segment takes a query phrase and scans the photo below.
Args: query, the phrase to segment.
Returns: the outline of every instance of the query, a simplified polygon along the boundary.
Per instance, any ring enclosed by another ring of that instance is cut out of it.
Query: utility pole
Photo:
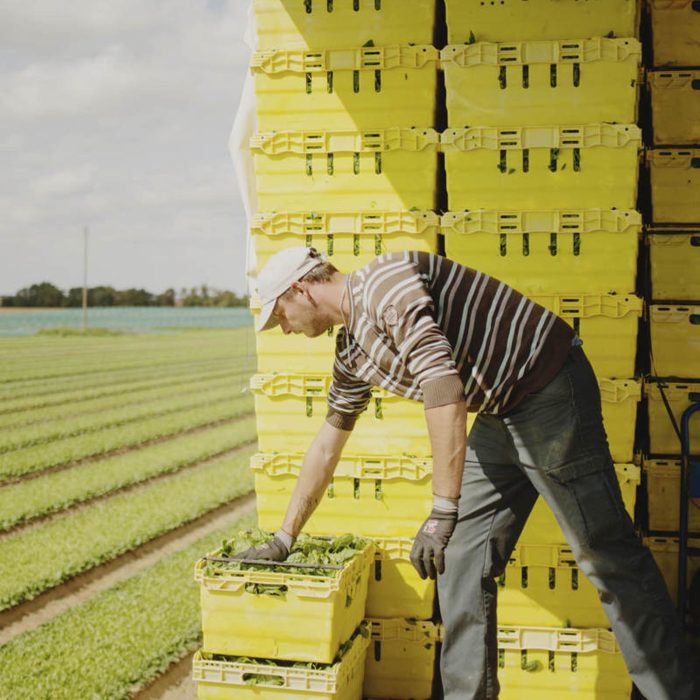
[[[87,292],[88,258],[88,242],[89,230],[87,226],[84,226],[84,275],[82,297],[82,329],[85,333],[87,326],[87,303],[88,299]]]

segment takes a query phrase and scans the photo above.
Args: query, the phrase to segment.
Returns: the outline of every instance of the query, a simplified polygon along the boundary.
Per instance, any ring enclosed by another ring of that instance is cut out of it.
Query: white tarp
[[[250,235],[250,224],[253,216],[257,211],[257,202],[253,159],[249,147],[250,140],[257,128],[255,105],[254,82],[249,70],[245,79],[240,101],[229,139],[229,151],[232,158],[246,215],[246,272],[249,294],[252,290],[251,278],[255,273],[255,253],[253,239]],[[256,47],[255,19],[251,1],[248,8],[248,23],[243,39],[252,52]]]

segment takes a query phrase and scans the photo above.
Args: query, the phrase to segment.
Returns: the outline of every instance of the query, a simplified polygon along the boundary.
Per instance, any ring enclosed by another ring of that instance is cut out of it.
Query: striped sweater
[[[337,334],[333,378],[328,397],[329,408],[326,420],[334,426],[347,430],[352,428],[357,417],[368,405],[371,386],[377,386],[406,398],[422,401],[427,408],[453,403],[464,397],[469,411],[503,414],[511,410],[527,395],[544,387],[562,367],[575,333],[563,320],[495,278],[437,255],[421,252],[401,252],[381,255],[366,266],[346,276],[346,293],[351,309],[346,324]]]

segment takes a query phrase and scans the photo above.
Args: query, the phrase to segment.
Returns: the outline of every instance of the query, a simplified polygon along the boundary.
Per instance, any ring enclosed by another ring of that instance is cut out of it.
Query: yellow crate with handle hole
[[[438,632],[436,624],[430,621],[407,620],[403,618],[395,619],[383,619],[369,618],[370,640],[366,661],[363,695],[370,698],[388,698],[392,700],[430,700],[432,693],[432,685]]]
[[[678,427],[680,428],[682,412],[692,404],[700,401],[700,379],[679,381],[650,378],[644,381],[644,395],[647,400],[648,418],[649,450],[651,454],[664,455],[680,454],[681,450],[680,441],[675,431],[662,394],[662,389]],[[700,454],[700,436],[694,435],[691,429],[690,442],[690,448],[691,454]]]
[[[353,271],[367,264],[377,256],[384,253],[408,250],[417,250],[436,253],[438,245],[439,215],[431,211],[365,211],[329,212],[323,211],[262,213],[253,216],[250,231],[255,240],[256,266],[259,272],[271,255],[287,247],[302,245],[312,247],[327,255],[329,261],[342,272]]]
[[[604,697],[608,700],[627,700],[632,690],[632,682],[627,670],[618,644],[612,632],[606,629],[593,628],[565,629],[559,628],[504,626],[498,625],[498,678],[501,686],[500,699],[505,700],[522,700],[529,697],[539,700],[561,700],[566,697],[575,697],[579,700],[592,700]]]
[[[636,122],[640,79],[641,44],[634,38],[613,39],[596,37],[592,39],[490,43],[482,42],[446,46],[440,53],[440,61],[445,75],[446,99],[449,126],[481,125],[488,126],[559,125],[604,122],[632,123]]]
[[[545,295],[532,295],[533,300],[559,316],[571,325],[584,342],[583,348],[598,377],[617,378],[634,377],[636,349],[639,321],[643,311],[643,300],[633,295],[561,293]]]
[[[279,698],[283,700],[356,700],[361,696],[366,656],[370,641],[368,636],[356,635],[349,650],[337,663],[324,668],[306,668],[280,664],[274,665],[264,660],[227,658],[216,657],[202,650],[196,652],[193,659],[193,679],[197,684],[197,696],[199,700],[254,700]]]
[[[636,204],[641,132],[637,125],[607,124],[570,125],[569,126],[479,127],[448,129],[441,134],[441,148],[444,153],[449,210],[500,209],[507,203],[508,208],[518,210],[552,208],[609,208],[632,209]]]
[[[679,539],[672,537],[650,536],[643,539],[643,543],[649,548],[661,572],[672,600],[676,605],[678,594],[678,559]],[[695,575],[700,569],[700,556],[691,554],[688,556],[687,575],[687,586],[689,586]],[[700,548],[700,538],[690,538],[687,546],[691,549]]]
[[[686,148],[653,148],[646,151],[646,158],[651,178],[651,199],[654,223],[672,223],[676,224],[697,223],[700,219],[700,149]]]
[[[667,300],[700,300],[700,275],[696,274],[700,264],[700,224],[682,226],[650,227],[647,230],[646,240],[649,250],[651,273],[651,298],[656,301]]]
[[[254,395],[259,447],[262,452],[305,452],[327,415],[327,395],[332,379],[330,374],[279,373],[253,376],[249,384]],[[380,456],[402,456],[429,457],[431,452],[422,403],[400,397],[374,386],[368,407],[359,417],[345,449],[348,454],[370,454]]]
[[[361,46],[370,43],[380,46],[400,42],[416,44],[428,44],[432,43],[435,14],[435,0],[254,0],[255,20],[259,48],[276,49],[281,47],[310,48]]]
[[[344,641],[348,640],[361,621],[364,614],[370,570],[374,557],[374,546],[369,540],[364,549],[339,570],[323,575],[306,574],[286,569],[270,571],[211,569],[206,557],[195,564],[195,580],[200,584],[203,640],[203,650],[210,653],[305,662],[332,663]],[[221,550],[217,549],[206,556],[211,557],[221,556]],[[274,587],[279,593],[260,593],[261,588],[268,591]]]
[[[641,229],[641,214],[631,210],[593,210],[508,211],[476,210],[465,212],[449,212],[441,216],[441,230],[445,238],[445,249],[447,257],[504,281],[526,295],[558,293],[563,289],[575,289],[581,293],[633,293],[635,289],[638,249]]]
[[[552,511],[542,497],[538,499],[524,527],[519,542],[527,544],[564,544],[566,539]],[[627,463],[615,463],[615,470],[626,511],[633,519],[637,495],[637,488],[641,481],[641,468],[635,464]],[[635,425],[632,425],[632,439]]]
[[[477,41],[501,41],[550,40],[563,38],[582,39],[598,36],[632,37],[637,35],[639,23],[639,7],[636,0],[588,0],[584,3],[577,0],[531,0],[524,2],[517,0],[446,0],[446,15],[449,43],[462,43]]]
[[[684,70],[662,70],[650,71],[647,76],[651,97],[653,125],[653,138],[655,144],[671,144],[678,145],[700,143],[700,70],[682,69]]]
[[[569,546],[561,543],[555,544],[525,543],[519,542],[513,551],[504,572],[498,579],[498,620],[501,625],[539,625],[557,627],[607,627],[609,622],[601,605],[597,590],[579,569]]]
[[[257,123],[260,131],[303,129],[370,129],[433,124],[436,102],[438,50],[428,45],[413,46],[397,44],[389,46],[303,50],[272,49],[254,52],[251,59],[251,70],[254,77]]]
[[[436,588],[435,580],[421,579],[410,561],[410,554],[414,539],[403,538],[374,537],[375,557],[369,580],[366,608],[366,616],[374,618],[413,618],[419,620],[432,619]],[[423,513],[426,518],[428,513]]]
[[[407,457],[378,457],[367,455],[353,455],[344,451],[323,498],[305,526],[305,532],[321,535],[331,535],[351,531],[359,536],[414,537],[432,507],[432,460]],[[256,506],[259,528],[274,532],[282,522],[303,462],[303,453],[259,453],[252,456],[250,464],[255,478]]]
[[[321,202],[325,211],[416,209],[429,210],[434,209],[436,194],[437,157],[439,137],[433,128],[402,128],[354,131],[293,131],[259,132],[251,138],[250,146],[253,154],[258,207],[262,211],[304,210],[313,211]]]
[[[700,303],[692,303],[686,304],[650,304],[649,310],[652,356],[652,370],[657,376],[699,379],[700,373]]]
[[[659,532],[679,532],[680,504],[680,475],[681,463],[680,459],[669,459],[644,457],[643,466],[645,476],[648,508],[648,530]],[[700,534],[700,499],[690,498],[688,512],[688,523],[689,531]]]
[[[658,66],[695,66],[700,65],[700,44],[697,38],[700,34],[700,7],[696,0],[648,0],[650,14],[653,44],[653,65]]]

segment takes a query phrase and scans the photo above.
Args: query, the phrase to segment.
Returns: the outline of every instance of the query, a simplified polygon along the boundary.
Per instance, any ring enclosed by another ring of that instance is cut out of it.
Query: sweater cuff
[[[464,401],[464,386],[460,378],[457,374],[452,374],[424,382],[421,386],[423,393],[424,408],[427,409]]]
[[[357,419],[357,416],[353,415],[345,414],[329,409],[325,419],[327,423],[336,428],[343,430],[350,431],[353,429]]]

